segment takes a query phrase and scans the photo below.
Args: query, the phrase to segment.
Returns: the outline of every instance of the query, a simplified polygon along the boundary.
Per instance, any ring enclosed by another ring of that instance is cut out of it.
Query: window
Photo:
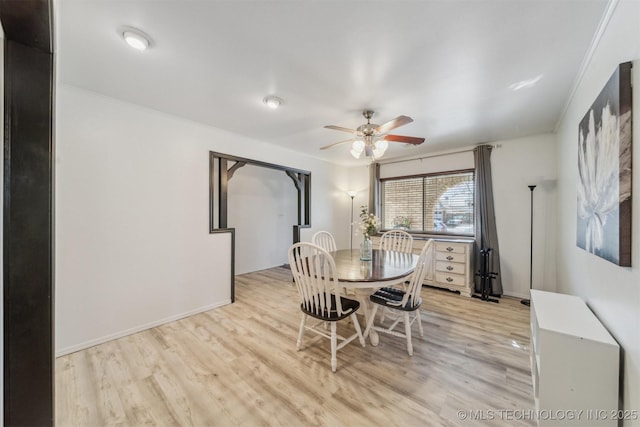
[[[392,178],[381,180],[381,221],[384,229],[402,229],[419,232],[470,235],[474,235],[474,171],[463,171],[404,178]]]

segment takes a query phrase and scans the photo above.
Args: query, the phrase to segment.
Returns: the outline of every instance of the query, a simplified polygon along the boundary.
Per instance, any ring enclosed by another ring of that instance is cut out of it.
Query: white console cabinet
[[[473,275],[471,270],[473,245],[473,241],[451,240],[440,240],[434,239],[435,254],[434,265],[435,277],[425,279],[426,284],[460,292],[463,296],[470,297],[473,292]]]
[[[616,426],[615,414],[618,407],[619,346],[587,306],[579,297],[536,290],[532,290],[530,311],[531,321],[531,365],[535,404],[535,408],[538,413],[538,425],[543,426]],[[559,419],[559,415],[565,414],[573,410],[571,418]]]
[[[474,286],[473,279],[472,264],[473,244],[473,240],[434,238],[433,241],[435,253],[433,269],[433,274],[429,273],[424,280],[423,284],[448,289],[454,291],[459,291],[461,295],[468,297],[472,296]],[[418,255],[427,241],[422,239],[413,239],[413,252]],[[379,247],[379,236],[373,236],[372,241],[375,248]]]

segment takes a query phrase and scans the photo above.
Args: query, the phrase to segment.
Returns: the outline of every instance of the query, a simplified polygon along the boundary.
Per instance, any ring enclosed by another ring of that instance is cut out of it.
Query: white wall
[[[236,229],[236,275],[272,267],[287,263],[287,251],[292,242],[293,224],[297,224],[297,191],[291,179],[282,171],[257,167],[246,166],[237,170],[228,184],[229,203],[228,208],[228,226]],[[256,250],[256,249],[268,244],[268,250]]]
[[[595,51],[558,130],[558,237],[558,291],[582,297],[621,346],[624,356],[622,389],[624,409],[640,411],[640,204],[640,60],[640,1],[620,1]],[[576,246],[577,155],[578,125],[618,64],[633,59],[633,144],[632,213],[632,268],[622,268],[584,251]],[[640,420],[625,422],[625,426],[640,426]]]
[[[353,200],[353,219],[346,225],[349,226],[353,222],[353,248],[358,248],[362,238],[362,234],[358,227],[360,210],[362,206],[368,206],[369,200],[369,163],[358,166],[349,168],[348,173],[349,189],[353,191],[357,191],[357,193]],[[351,228],[346,231],[347,236],[351,232]],[[349,209],[351,209],[351,200],[349,197]],[[350,213],[347,215],[349,217]]]
[[[534,196],[534,236],[533,287],[537,289],[555,290],[555,242],[553,238],[555,234],[555,180],[556,172],[555,149],[555,137],[549,134],[511,140],[499,141],[490,143],[500,146],[492,151],[491,159],[496,219],[501,258],[502,281],[504,294],[521,298],[529,298],[530,238],[530,192],[528,185],[537,184]],[[394,169],[398,175],[404,175],[433,172],[436,168],[441,171],[450,169],[473,168],[473,154],[468,152],[441,156],[420,160],[408,161],[404,169],[402,162],[380,167],[387,170],[386,176],[393,176]],[[349,177],[352,187],[362,190],[357,199],[366,205],[368,200],[368,167],[351,168]]]
[[[314,164],[321,166],[312,168],[303,166],[298,168],[312,171],[312,178],[311,203],[312,207],[311,218],[312,228],[301,230],[301,241],[311,241],[311,237],[316,231],[327,230],[333,234],[339,249],[349,248],[349,217],[351,206],[351,199],[346,193],[351,189],[348,185],[349,180],[347,168],[315,159]]]
[[[380,178],[416,175],[417,174],[436,173],[444,171],[451,171],[471,169],[474,168],[474,159],[473,152],[468,150],[464,150],[460,152],[453,152],[449,154],[424,158],[420,158],[398,162],[382,163],[380,169]]]
[[[209,150],[275,163],[312,171],[312,230],[305,230],[304,238],[320,228],[331,231],[347,217],[346,170],[319,160],[226,132],[65,85],[57,87],[56,220],[56,353],[60,355],[229,302],[230,298],[230,238],[228,234],[209,234],[209,190],[208,186]],[[272,266],[267,263],[251,264],[259,255],[272,249],[273,241],[254,238],[253,243],[236,254],[239,264],[247,271]],[[279,209],[268,205],[268,196],[260,201],[275,213]],[[255,181],[261,175],[244,176]],[[289,239],[292,235],[291,227],[286,233]],[[341,245],[349,243],[341,236]],[[252,209],[257,215],[263,210]]]
[[[493,150],[491,156],[496,222],[500,250],[502,283],[505,295],[529,299],[529,292],[531,241],[531,192],[527,185],[536,185],[533,196],[533,289],[555,291],[555,237],[556,183],[555,136],[548,134],[497,142],[498,148]]]

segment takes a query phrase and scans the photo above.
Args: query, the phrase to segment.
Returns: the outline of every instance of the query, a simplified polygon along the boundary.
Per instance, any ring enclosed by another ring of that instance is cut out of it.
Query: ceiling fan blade
[[[398,135],[393,135],[389,134],[384,136],[384,140],[395,142],[399,142],[411,144],[418,145],[424,142],[425,138],[414,137]]]
[[[345,143],[354,141],[357,138],[351,138],[349,139],[333,143],[326,146],[321,147],[320,150],[324,150],[332,147],[338,145]]]
[[[407,116],[398,116],[390,121],[379,126],[375,130],[376,132],[381,133],[385,133],[391,130],[409,123],[413,122],[413,119]]]
[[[358,131],[356,130],[342,127],[333,125],[328,125],[323,127],[330,129],[347,132],[350,133],[357,134]]]

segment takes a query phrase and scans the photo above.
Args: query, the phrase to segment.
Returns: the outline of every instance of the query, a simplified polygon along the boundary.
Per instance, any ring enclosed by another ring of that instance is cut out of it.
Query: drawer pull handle
[[[454,250],[453,249],[452,247],[447,247],[446,250],[450,252]]]
[[[447,256],[446,259],[450,261],[454,259],[452,256]]]
[[[450,277],[448,277],[445,279],[449,282],[452,282],[454,280]]]
[[[446,269],[450,271],[454,269],[453,268],[452,266],[447,266]]]

